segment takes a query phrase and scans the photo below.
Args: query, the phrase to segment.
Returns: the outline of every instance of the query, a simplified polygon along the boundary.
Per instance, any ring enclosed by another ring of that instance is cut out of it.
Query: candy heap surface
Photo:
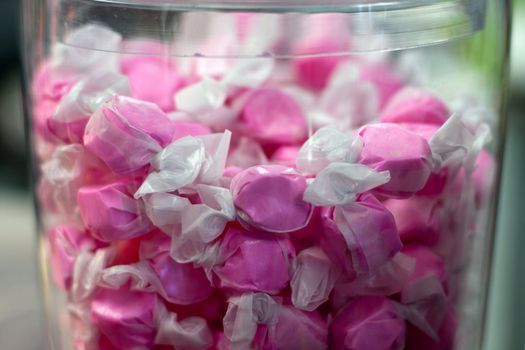
[[[224,60],[188,58],[185,64],[162,55],[162,44],[151,41],[126,41],[107,28],[94,25],[77,29],[68,40],[81,42],[94,37],[105,37],[103,50],[82,50],[58,44],[49,60],[39,68],[33,84],[35,140],[41,171],[38,194],[54,281],[67,296],[68,325],[76,349],[236,350],[253,349],[303,350],[341,349],[358,350],[451,349],[456,335],[456,305],[461,287],[460,272],[466,261],[464,249],[477,212],[486,205],[495,160],[482,147],[489,141],[490,129],[483,121],[465,117],[469,110],[453,113],[449,105],[434,94],[403,79],[386,58],[373,61],[351,56],[306,56],[282,61],[265,57]],[[346,47],[321,34],[312,42],[298,42],[298,52],[305,47]],[[150,56],[110,54],[133,46],[150,49]]]

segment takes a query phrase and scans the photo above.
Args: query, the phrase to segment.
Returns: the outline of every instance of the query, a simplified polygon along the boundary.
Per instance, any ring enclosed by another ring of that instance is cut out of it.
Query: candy
[[[275,165],[258,166],[247,169],[235,176],[230,184],[238,217],[241,222],[248,227],[269,232],[282,233],[296,231],[306,226],[311,216],[312,206],[303,200],[303,194],[306,188],[306,179],[293,169]]]
[[[246,98],[241,114],[241,124],[242,132],[251,137],[267,144],[292,144],[306,139],[306,122],[302,111],[298,104],[290,96],[276,88],[265,87],[253,90]]]
[[[152,347],[155,339],[156,332],[154,315],[157,298],[155,294],[128,290],[125,288],[117,290],[107,289],[99,289],[93,297],[92,306],[92,318],[94,323],[103,335],[117,348],[122,349],[145,348]]]
[[[195,267],[190,264],[182,264],[175,262],[166,252],[153,258],[151,264],[161,283],[168,301],[172,303],[185,305],[197,303],[205,300],[213,294],[214,290],[207,278],[202,268]]]
[[[355,201],[357,194],[366,192],[389,182],[390,178],[388,171],[377,172],[371,168],[360,164],[343,163],[335,162],[329,165],[317,174],[316,178],[310,183],[304,194],[304,200],[318,206],[339,206],[351,203]]]
[[[303,173],[312,174],[316,174],[333,162],[347,162],[352,163],[356,162],[361,151],[362,147],[362,141],[359,137],[354,140],[347,134],[333,128],[326,127],[318,130],[306,141],[300,149],[297,155],[296,160],[297,169]]]
[[[127,77],[114,73],[97,73],[81,80],[73,86],[69,92],[64,96],[58,105],[54,114],[47,122],[48,126],[52,133],[66,143],[81,143],[83,138],[85,127],[90,117],[96,110],[102,104],[116,95],[129,96],[130,92]]]
[[[353,203],[342,207],[338,207],[334,210],[329,208],[322,211],[322,225],[324,232],[321,242],[321,246],[331,260],[353,278],[360,275],[373,272],[379,268],[398,252],[402,246],[392,214],[371,194],[363,194]]]
[[[279,310],[279,315],[275,327],[275,331],[273,337],[270,332],[270,342],[274,347],[272,348],[283,350],[293,350],[297,349],[312,350],[323,350],[328,348],[328,330],[327,323],[320,313],[316,312],[306,312],[282,305]]]
[[[290,167],[296,167],[296,158],[299,151],[299,147],[295,146],[283,146],[279,148],[272,154],[271,159],[272,162]],[[263,162],[259,164],[264,164]]]
[[[237,145],[228,157],[228,166],[235,166],[244,169],[254,166],[258,165],[262,165],[268,163],[268,159],[263,149],[259,143],[254,140],[250,138],[245,137],[241,137]]]
[[[450,113],[445,103],[436,97],[425,91],[419,90],[412,88],[405,88],[399,92],[391,99],[386,107],[381,111],[381,121],[387,123],[423,123],[434,124],[440,126],[448,119]]]
[[[339,271],[332,263],[323,251],[317,247],[313,247],[301,251],[297,256],[291,281],[292,299],[292,303],[296,308],[308,311],[312,311],[318,308],[322,304],[327,301],[332,290],[339,275]]]
[[[366,64],[361,67],[360,74],[361,83],[368,82],[374,86],[378,94],[379,100],[379,108],[382,109],[403,86],[404,84],[400,77],[396,74],[388,64],[384,62],[376,62],[378,63]]]
[[[454,344],[455,337],[458,320],[456,315],[453,309],[449,309],[441,326],[438,331],[439,340],[437,341],[431,338],[416,328],[409,325],[407,328],[406,343],[406,350],[412,350],[422,349],[429,350],[446,350],[452,348]]]
[[[424,197],[414,197],[405,200],[389,199],[383,203],[385,206],[394,216],[401,240],[405,243],[412,242],[416,242],[432,246],[439,241],[441,229],[440,210],[441,203],[437,200],[428,199]]]
[[[83,250],[89,251],[95,248],[95,243],[86,233],[71,225],[61,225],[51,229],[48,234],[48,238],[51,256],[50,256],[54,280],[62,289],[70,289],[72,284],[74,263],[77,255]]]
[[[378,171],[389,171],[391,178],[389,182],[373,190],[378,194],[399,198],[407,198],[422,189],[425,185],[431,173],[432,168],[431,157],[431,150],[427,141],[421,137],[406,130],[394,124],[374,124],[366,126],[359,131],[359,135],[363,138],[363,149],[360,155],[359,162]]]
[[[109,101],[103,104],[92,116],[86,126],[84,137],[84,143],[87,149],[104,161],[112,171],[120,175],[131,175],[144,173],[153,157],[166,145],[171,141],[173,130],[173,125],[167,116],[154,104],[122,96],[116,96]]]
[[[352,301],[336,316],[331,325],[331,338],[334,349],[339,350],[383,349],[388,350],[400,350],[404,349],[405,341],[405,334],[406,326],[404,320],[400,317],[392,300],[379,296],[377,297],[363,297],[357,298]]]
[[[131,196],[136,186],[133,182],[118,181],[105,185],[99,185],[82,187],[78,192],[77,198],[81,216],[84,223],[94,236],[103,241],[107,242],[124,239],[130,239],[148,233],[153,227],[150,221],[145,214],[143,204]]]
[[[220,250],[224,263],[213,267],[213,271],[218,279],[216,285],[221,288],[229,290],[262,292],[270,294],[277,294],[287,286],[290,280],[290,268],[295,255],[295,250],[288,239],[276,236],[262,237],[235,227],[229,227],[222,238]]]

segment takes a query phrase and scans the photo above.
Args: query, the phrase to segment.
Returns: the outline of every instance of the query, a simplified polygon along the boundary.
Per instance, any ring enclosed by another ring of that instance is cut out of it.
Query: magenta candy
[[[111,170],[120,175],[131,175],[144,173],[153,157],[165,146],[171,141],[174,127],[172,121],[154,104],[122,96],[117,96],[103,105],[93,114],[86,127],[84,141],[85,147],[105,162]]]
[[[324,209],[322,215],[322,226],[325,231],[321,241],[321,246],[329,258],[340,268],[348,274],[351,278],[377,270],[398,252],[402,246],[392,214],[371,194],[363,194],[355,203],[334,210],[329,208]]]
[[[214,289],[207,278],[203,269],[199,267],[194,267],[193,264],[182,264],[178,263],[167,253],[163,253],[152,259],[151,264],[161,283],[165,293],[168,299],[171,303],[185,305],[194,304],[206,300],[214,293]]]
[[[381,121],[387,123],[416,123],[433,124],[439,126],[443,125],[450,115],[448,108],[443,101],[434,96],[428,92],[411,88],[406,88],[395,95],[381,113]]]
[[[396,93],[403,87],[404,83],[398,75],[393,71],[391,67],[384,63],[375,63],[373,64],[367,64],[362,67],[361,70],[360,78],[373,84],[376,88],[379,96],[380,108],[383,108]]]
[[[295,168],[296,166],[296,159],[299,152],[300,148],[299,146],[282,146],[275,151],[271,157],[271,161],[280,164],[290,167]]]
[[[257,166],[246,169],[233,178],[230,187],[239,219],[243,225],[259,230],[281,233],[299,230],[307,225],[311,215],[312,206],[303,200],[303,194],[306,187],[306,179],[293,169],[277,165],[269,165],[267,166]]]
[[[53,276],[57,285],[66,290],[70,289],[73,277],[73,270],[76,257],[82,249],[90,250],[95,248],[95,243],[86,233],[71,225],[61,225],[51,229],[48,234],[48,239],[50,247],[50,254],[51,264],[53,272]]]
[[[274,335],[271,340],[274,346],[272,349],[285,350],[294,350],[298,349],[305,350],[324,350],[328,348],[328,329],[326,321],[319,312],[307,312],[296,309],[290,306],[281,306],[279,312],[278,320],[275,329]]]
[[[360,163],[369,166],[378,171],[390,171],[391,181],[375,189],[374,192],[386,196],[400,198],[406,198],[423,189],[431,174],[431,151],[428,142],[422,137],[395,124],[380,123],[365,126],[358,133],[363,139],[363,148],[359,159]]]
[[[110,343],[118,349],[130,349],[147,348],[152,347],[155,338],[156,330],[154,319],[155,308],[157,301],[155,294],[149,293],[131,291],[126,289],[115,290],[107,289],[99,289],[94,295],[91,307],[92,320],[102,334],[107,338]]]
[[[416,242],[430,246],[435,245],[439,240],[442,227],[440,225],[441,221],[439,216],[440,212],[440,201],[423,197],[413,197],[405,200],[391,199],[387,200],[383,203],[388,210],[393,214],[401,240],[405,243]]]
[[[264,143],[273,144],[291,144],[303,141],[306,137],[307,130],[305,117],[300,107],[294,99],[290,96],[276,88],[259,88],[249,93],[244,104],[241,115],[242,125],[241,123],[242,130],[246,135],[254,138]]]
[[[286,238],[281,238],[277,236],[260,236],[231,226],[224,234],[220,248],[224,263],[214,267],[213,271],[218,280],[215,284],[219,287],[227,290],[264,292],[270,294],[277,294],[289,285],[290,279],[290,267],[295,255],[295,251],[290,241]]]
[[[400,318],[393,301],[387,298],[379,297],[360,297],[353,300],[336,316],[331,325],[331,336],[333,349],[338,350],[404,350],[406,325],[404,320]]]
[[[442,324],[438,331],[439,340],[436,341],[418,329],[410,325],[407,327],[406,342],[406,350],[418,350],[422,349],[429,350],[448,350],[453,348],[458,320],[454,311],[451,307],[446,315]]]
[[[133,198],[133,194],[136,189],[136,184],[124,181],[119,181],[104,185],[86,186],[81,188],[78,192],[77,199],[82,219],[86,227],[94,236],[103,241],[108,242],[118,240],[129,239],[143,235],[151,231],[153,227],[150,221],[145,214],[142,202]]]

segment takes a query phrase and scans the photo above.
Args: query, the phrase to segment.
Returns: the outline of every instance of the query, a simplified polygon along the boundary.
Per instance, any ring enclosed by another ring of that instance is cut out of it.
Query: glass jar
[[[505,117],[504,108],[508,47],[509,0],[412,0],[383,2],[371,0],[149,0],[24,0],[25,107],[33,158],[43,290],[52,349],[175,349],[179,350],[230,349],[349,349],[368,350],[421,349],[477,349],[481,347]]]

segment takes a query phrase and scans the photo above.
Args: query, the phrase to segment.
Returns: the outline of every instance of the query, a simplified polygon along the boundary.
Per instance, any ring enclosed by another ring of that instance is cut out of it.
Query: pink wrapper
[[[394,216],[399,234],[403,243],[415,242],[431,246],[437,244],[440,238],[441,226],[440,210],[441,204],[438,200],[424,197],[418,196],[403,200],[393,199],[386,200],[383,204]]]
[[[220,253],[224,263],[214,266],[213,271],[217,279],[215,285],[226,290],[262,292],[270,294],[277,294],[287,286],[290,280],[290,268],[295,255],[295,250],[289,239],[276,236],[265,236],[253,234],[233,226],[228,228],[224,235],[220,248]]]
[[[445,103],[428,92],[411,88],[405,88],[395,95],[381,113],[381,121],[387,123],[417,123],[434,124],[440,126],[448,119],[450,113]]]
[[[131,349],[148,348],[152,347],[154,342],[156,333],[155,320],[155,309],[157,301],[156,295],[152,293],[136,292],[123,288],[118,290],[106,289],[99,289],[95,294],[93,298],[91,315],[94,323],[100,331],[115,348],[120,349]]]
[[[152,230],[153,226],[145,214],[142,202],[133,198],[133,194],[136,188],[136,184],[124,181],[118,181],[106,185],[88,186],[80,188],[78,192],[77,199],[82,219],[86,227],[94,236],[103,241],[107,242],[134,238],[145,234]]]
[[[206,300],[213,294],[214,290],[210,282],[207,278],[203,269],[199,267],[194,267],[193,264],[182,264],[178,263],[171,258],[168,253],[163,253],[152,259],[151,264],[160,281],[166,295],[168,299],[171,303],[185,305],[194,304]]]
[[[363,148],[358,162],[369,166],[378,171],[389,171],[391,178],[390,182],[377,188],[373,191],[382,195],[399,198],[406,198],[423,189],[431,173],[432,166],[431,159],[431,151],[428,142],[422,137],[394,124],[381,123],[364,126],[358,133],[363,139]]]
[[[313,206],[303,200],[303,194],[306,188],[306,179],[292,168],[276,165],[257,166],[246,169],[233,178],[230,187],[239,219],[242,224],[253,229],[277,233],[294,232],[308,225]]]
[[[126,175],[143,174],[147,169],[152,158],[166,145],[171,141],[174,127],[172,121],[154,104],[121,96],[117,96],[103,105],[93,114],[86,127],[84,138],[85,147],[101,159],[116,173],[120,175]]]
[[[91,250],[95,248],[95,242],[86,233],[71,225],[61,225],[51,229],[48,234],[48,238],[51,256],[50,257],[54,280],[60,288],[67,290],[71,288],[73,276],[73,270],[76,257],[82,250]]]
[[[400,250],[402,246],[392,214],[371,194],[363,194],[355,203],[334,209],[324,208],[322,215],[322,225],[325,232],[321,241],[321,246],[331,260],[352,278],[365,274],[372,273],[382,266]]]
[[[405,321],[399,317],[396,307],[393,301],[384,297],[361,297],[355,299],[351,302],[336,316],[331,325],[331,337],[334,350],[400,350],[404,349],[405,343],[405,334],[406,328]]]
[[[302,141],[306,138],[306,132],[307,130],[305,117],[300,107],[292,97],[277,88],[260,88],[250,92],[246,98],[241,114],[242,130],[246,135],[267,144],[293,144]]]

